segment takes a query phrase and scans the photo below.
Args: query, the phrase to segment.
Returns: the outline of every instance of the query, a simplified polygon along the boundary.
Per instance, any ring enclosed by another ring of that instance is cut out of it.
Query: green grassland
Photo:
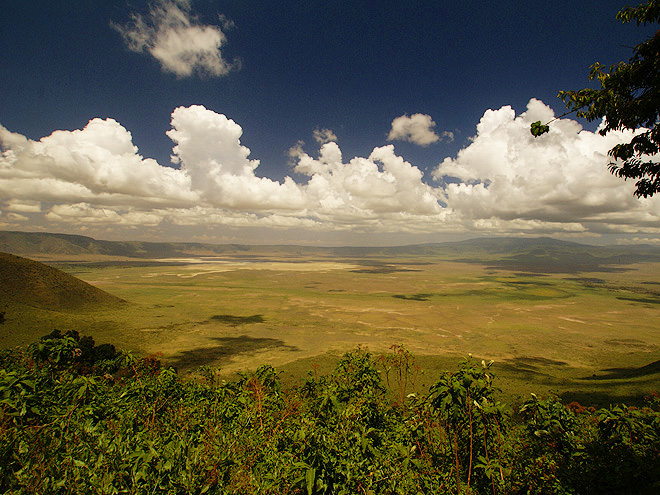
[[[499,257],[461,259],[458,252],[454,259],[425,255],[353,257],[299,255],[207,258],[179,260],[106,261],[100,256],[62,257],[53,265],[127,302],[103,307],[51,310],[19,300],[3,302],[6,322],[0,326],[0,347],[24,346],[54,329],[72,329],[141,354],[159,353],[164,361],[186,374],[203,365],[217,366],[227,375],[268,363],[283,371],[284,380],[296,380],[311,370],[329,371],[343,353],[360,345],[377,354],[386,352],[393,344],[404,344],[416,357],[421,370],[416,383],[421,390],[434,382],[440,370],[450,368],[467,353],[494,362],[500,386],[508,396],[555,392],[571,400],[601,404],[619,400],[634,400],[658,388],[660,349],[660,262],[600,266],[592,262],[589,272],[564,264],[544,273]],[[536,262],[544,253],[531,254]]]

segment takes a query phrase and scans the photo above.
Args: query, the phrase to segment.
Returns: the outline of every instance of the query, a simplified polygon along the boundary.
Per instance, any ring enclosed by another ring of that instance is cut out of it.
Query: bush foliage
[[[660,399],[652,396],[644,408],[618,406],[596,411],[574,403],[567,406],[555,398],[542,400],[534,395],[516,410],[497,401],[491,364],[467,358],[456,371],[443,373],[427,395],[414,394],[415,358],[402,346],[394,346],[390,354],[377,358],[361,348],[343,355],[334,372],[319,377],[311,373],[296,387],[284,388],[275,369],[266,365],[231,382],[220,381],[218,369],[201,368],[199,380],[184,380],[153,357],[138,359],[107,346],[96,346],[91,338],[57,331],[24,350],[5,351],[0,356],[0,493],[33,494],[408,494],[545,494],[656,493],[660,490]]]

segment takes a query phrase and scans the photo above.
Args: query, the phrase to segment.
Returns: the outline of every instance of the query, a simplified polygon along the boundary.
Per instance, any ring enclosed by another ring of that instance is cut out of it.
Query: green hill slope
[[[123,300],[59,270],[44,264],[28,259],[5,253],[0,252],[0,301],[6,304],[12,302],[47,310],[56,311],[68,311],[111,306],[123,303]]]

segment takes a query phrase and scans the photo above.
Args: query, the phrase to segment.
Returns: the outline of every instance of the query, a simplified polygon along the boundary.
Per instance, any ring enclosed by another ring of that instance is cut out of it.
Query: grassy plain
[[[440,370],[450,368],[467,353],[494,362],[500,386],[508,396],[555,392],[570,400],[601,404],[619,400],[630,400],[659,389],[660,367],[660,263],[643,263],[593,272],[556,271],[552,273],[527,272],[475,262],[442,261],[434,257],[326,258],[299,256],[288,258],[231,258],[89,262],[59,260],[55,266],[130,303],[119,307],[94,311],[54,312],[19,304],[9,309],[0,331],[0,346],[25,345],[53,329],[75,328],[102,343],[107,341],[142,354],[162,353],[162,359],[185,373],[204,365],[219,366],[226,374],[268,363],[284,371],[285,378],[302,377],[311,369],[328,370],[343,352],[362,345],[376,354],[385,353],[394,344],[403,344],[416,355],[421,371],[416,384],[421,390],[434,382]]]

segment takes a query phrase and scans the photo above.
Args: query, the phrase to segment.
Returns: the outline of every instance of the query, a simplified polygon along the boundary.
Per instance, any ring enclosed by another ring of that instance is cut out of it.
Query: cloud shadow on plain
[[[219,337],[211,339],[216,345],[181,351],[169,363],[179,370],[189,370],[198,368],[205,365],[223,366],[231,362],[240,355],[252,354],[267,350],[276,350],[294,352],[299,350],[299,347],[288,345],[281,339],[251,337],[246,335],[242,335],[235,337]]]
[[[240,325],[254,323],[264,323],[264,318],[262,314],[257,314],[249,316],[241,316],[226,314],[220,315],[215,315],[210,318],[211,320],[220,322],[225,323],[233,327]]]
[[[604,374],[597,374],[590,377],[584,377],[583,380],[627,380],[629,379],[643,377],[660,373],[660,360],[658,360],[641,367],[635,368],[610,368],[602,370]]]

